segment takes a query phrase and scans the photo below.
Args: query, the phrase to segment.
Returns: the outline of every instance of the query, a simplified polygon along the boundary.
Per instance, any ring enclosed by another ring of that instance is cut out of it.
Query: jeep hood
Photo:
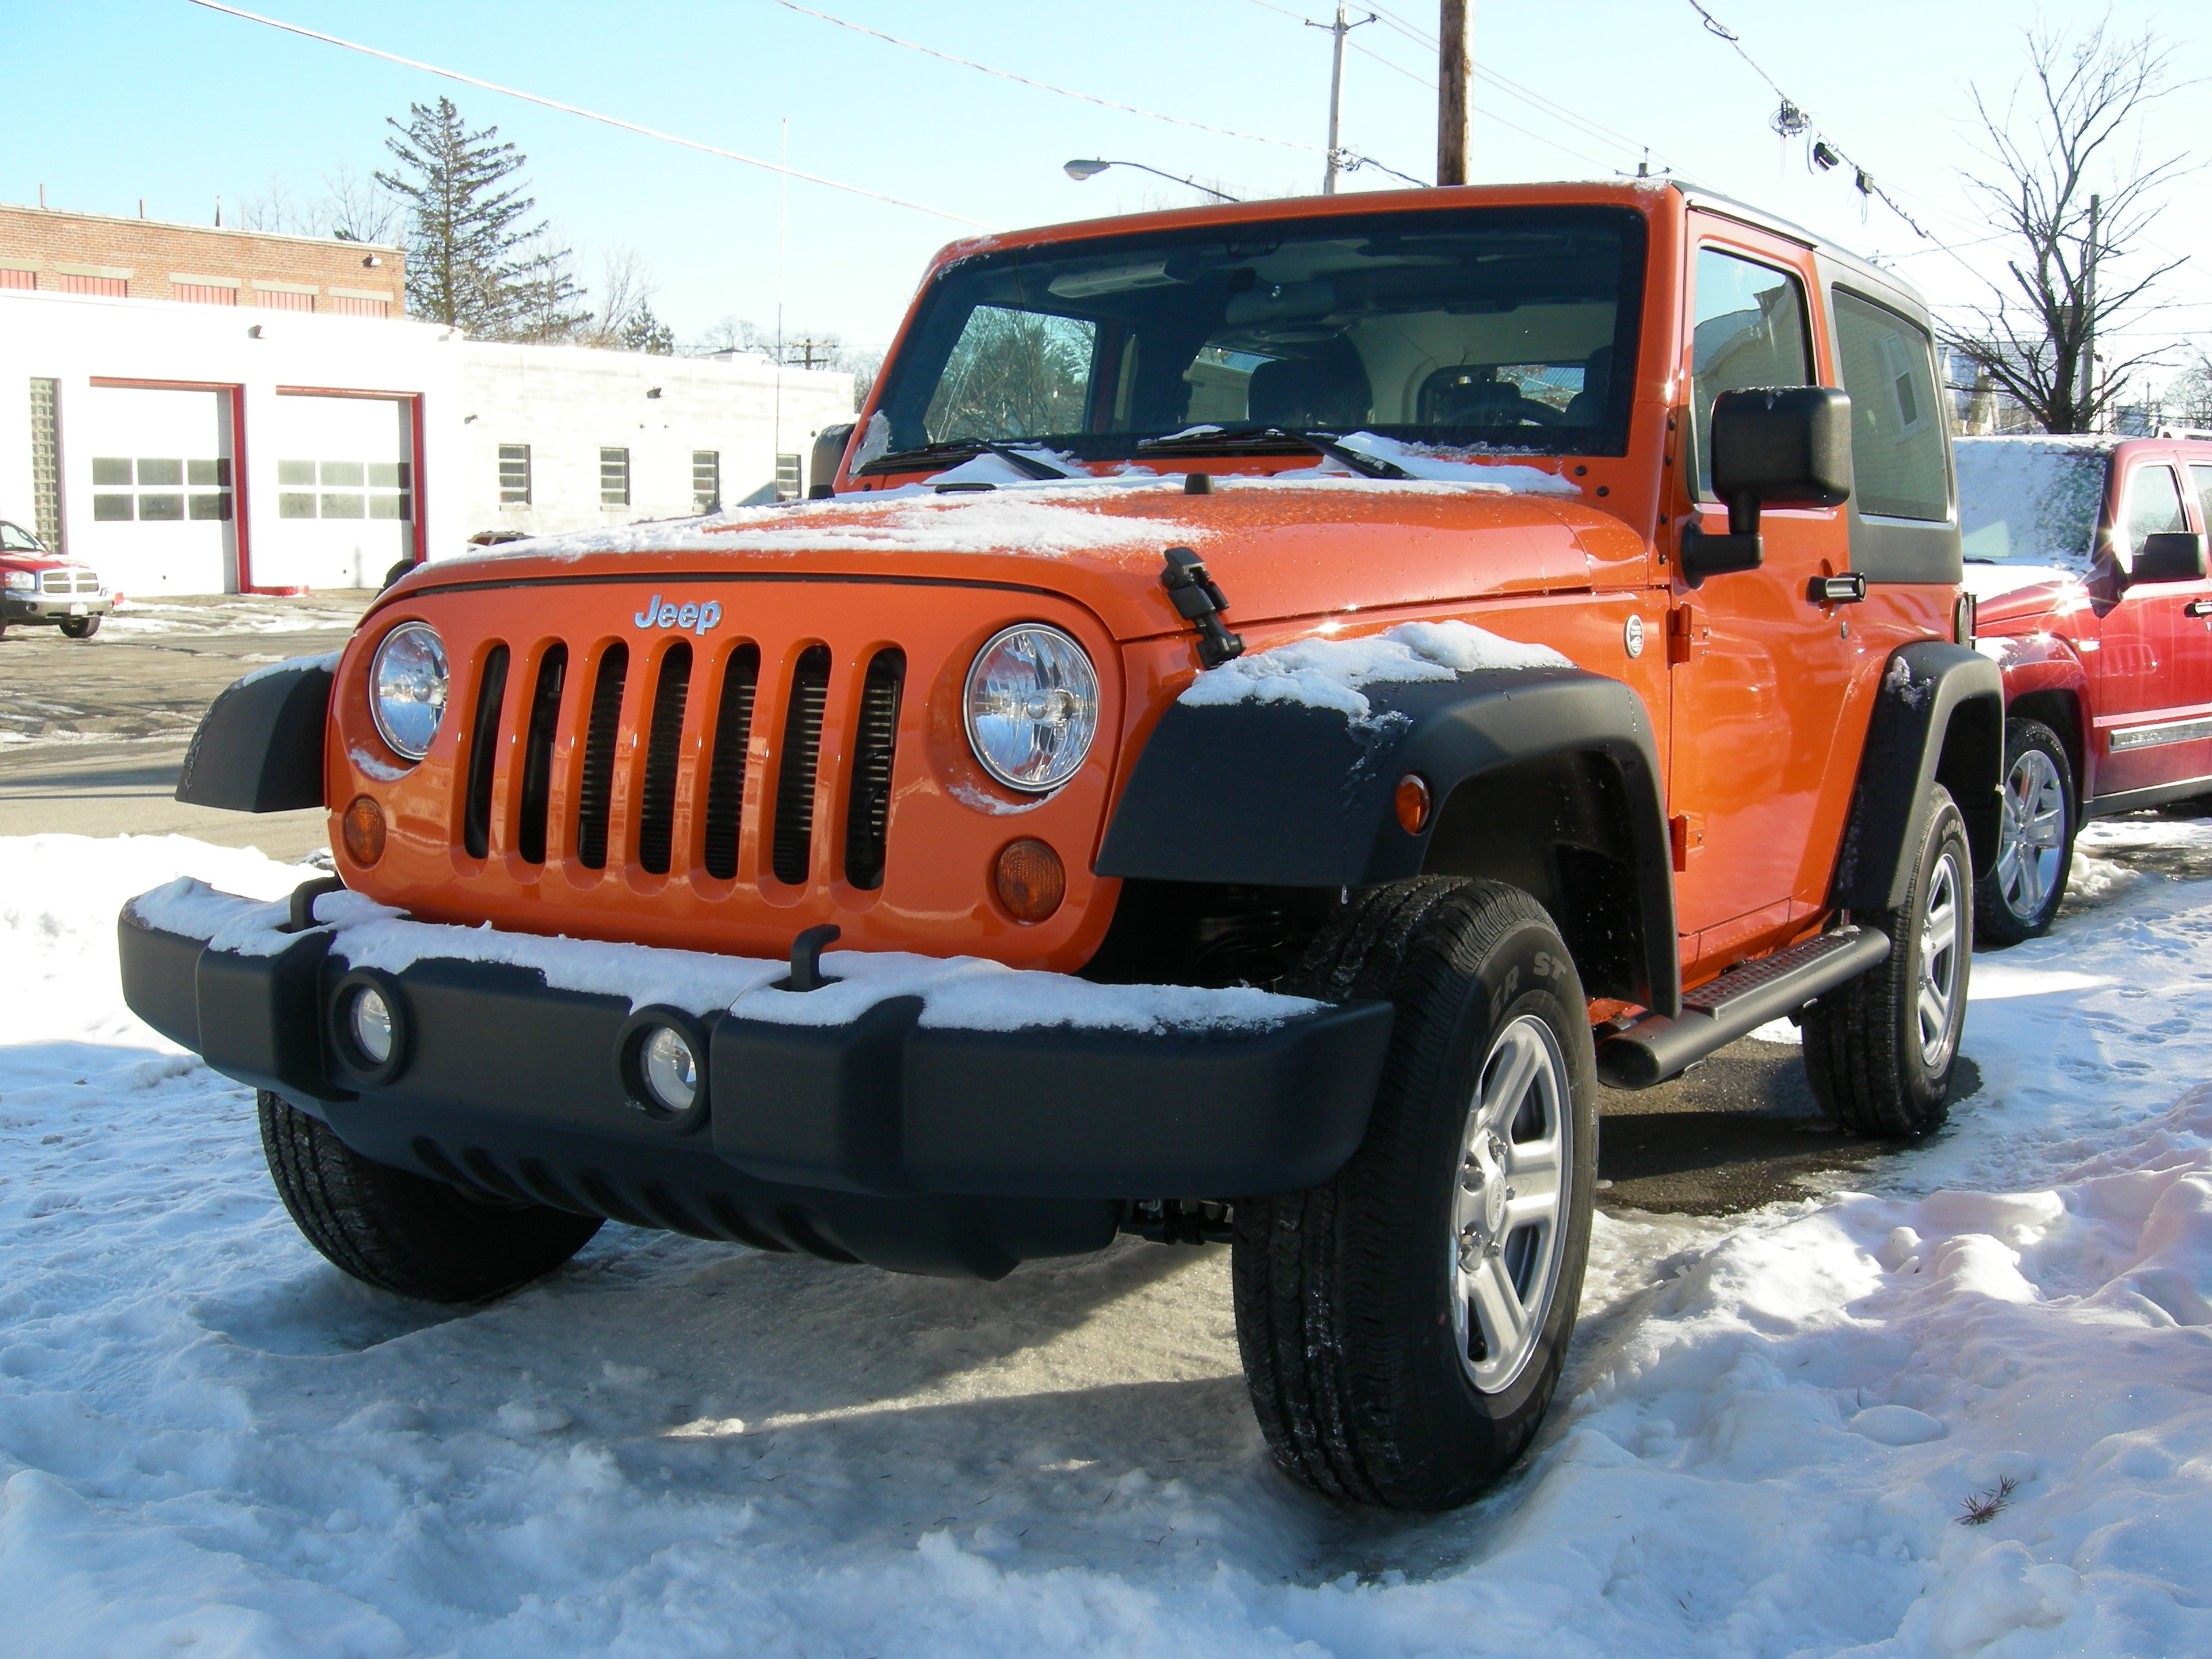
[[[1187,495],[1177,478],[940,492],[911,488],[501,545],[421,566],[380,604],[443,586],[603,581],[628,574],[647,583],[764,575],[968,582],[1048,590],[1081,603],[1122,641],[1184,629],[1158,581],[1166,548],[1187,545],[1200,553],[1226,596],[1231,626],[1388,606],[1419,605],[1619,584],[1641,566],[1646,545],[1625,523],[1568,494],[1537,495],[1480,483],[1224,475],[1212,495]]]

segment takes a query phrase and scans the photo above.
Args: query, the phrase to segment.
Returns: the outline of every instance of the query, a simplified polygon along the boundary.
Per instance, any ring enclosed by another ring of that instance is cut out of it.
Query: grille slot
[[[883,885],[887,827],[896,738],[905,663],[903,653],[893,647],[878,653],[869,664],[861,692],[848,798],[845,852],[846,878],[854,887],[872,891]]]
[[[748,643],[731,654],[724,671],[706,799],[702,860],[709,876],[727,881],[735,876],[742,818],[746,763],[761,657],[757,647]]]
[[[42,585],[44,592],[52,594],[69,594],[73,586],[73,574],[65,570],[49,570],[42,574]]]
[[[524,752],[516,850],[526,862],[542,866],[545,861],[553,747],[557,730],[568,660],[567,646],[557,643],[547,650],[540,662],[532,696]]]
[[[818,771],[820,741],[830,671],[830,654],[826,646],[815,645],[801,653],[794,670],[784,732],[775,806],[772,867],[778,880],[795,885],[805,883],[811,866],[815,788]]]
[[[480,859],[488,855],[492,788],[496,768],[499,731],[510,655],[507,646],[497,644],[486,657],[479,681],[471,746],[463,827],[465,848],[469,856]]]
[[[581,777],[579,783],[576,828],[577,858],[586,868],[603,869],[607,862],[609,821],[612,794],[612,775],[629,654],[627,646],[618,641],[608,647],[600,659],[591,702]]]
[[[664,875],[670,868],[674,804],[680,759],[680,743],[688,700],[692,659],[691,646],[680,641],[664,653],[658,678],[647,744],[639,816],[638,853],[640,865],[649,872]]]

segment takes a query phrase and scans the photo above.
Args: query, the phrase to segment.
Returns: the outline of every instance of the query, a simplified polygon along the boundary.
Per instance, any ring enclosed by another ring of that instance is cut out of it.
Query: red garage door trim
[[[374,389],[279,386],[274,389],[278,396],[339,398],[410,403],[411,406],[410,424],[413,501],[413,562],[419,565],[427,560],[427,477],[425,466],[424,400],[421,393]]]
[[[292,593],[301,590],[258,588],[252,583],[249,539],[250,521],[244,386],[234,383],[204,382],[92,376],[88,382],[94,387],[217,392],[229,395],[233,478],[233,520],[239,592],[244,593]]]

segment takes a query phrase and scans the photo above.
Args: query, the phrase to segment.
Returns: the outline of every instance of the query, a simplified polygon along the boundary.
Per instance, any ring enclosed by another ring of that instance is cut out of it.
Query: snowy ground
[[[122,898],[180,873],[272,896],[302,872],[178,839],[0,840],[0,1653],[28,1655],[476,1656],[1335,1655],[2154,1655],[2212,1652],[2212,825],[2126,821],[2084,839],[2184,874],[2082,861],[2083,906],[2048,940],[1978,960],[1966,1045],[1983,1084],[1935,1143],[1886,1162],[1875,1190],[1715,1222],[1600,1219],[1583,1331],[1560,1404],[1525,1470],[1480,1505],[1438,1521],[1338,1515],[1290,1486],[1265,1465],[1237,1376],[1222,1255],[1136,1244],[987,1286],[914,1280],[610,1227],[563,1273],[501,1305],[460,1317],[366,1291],[323,1264],[295,1234],[266,1184],[246,1095],[170,1050],[123,1010],[113,982],[113,915]],[[1959,1522],[1978,1493],[1999,1505],[1984,1525]]]

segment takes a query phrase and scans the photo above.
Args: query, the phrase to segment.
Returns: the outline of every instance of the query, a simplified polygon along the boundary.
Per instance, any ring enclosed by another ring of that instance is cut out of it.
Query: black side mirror
[[[2134,558],[2129,574],[2129,584],[2204,580],[2208,573],[2207,541],[2205,535],[2191,532],[2169,532],[2146,535]]]
[[[1685,582],[1694,588],[1710,575],[1759,568],[1764,556],[1759,514],[1764,506],[1832,507],[1849,499],[1852,485],[1849,396],[1838,387],[1800,386],[1730,391],[1716,398],[1711,425],[1713,490],[1729,506],[1729,530],[1725,536],[1707,535],[1692,521],[1681,538],[1680,567]]]

